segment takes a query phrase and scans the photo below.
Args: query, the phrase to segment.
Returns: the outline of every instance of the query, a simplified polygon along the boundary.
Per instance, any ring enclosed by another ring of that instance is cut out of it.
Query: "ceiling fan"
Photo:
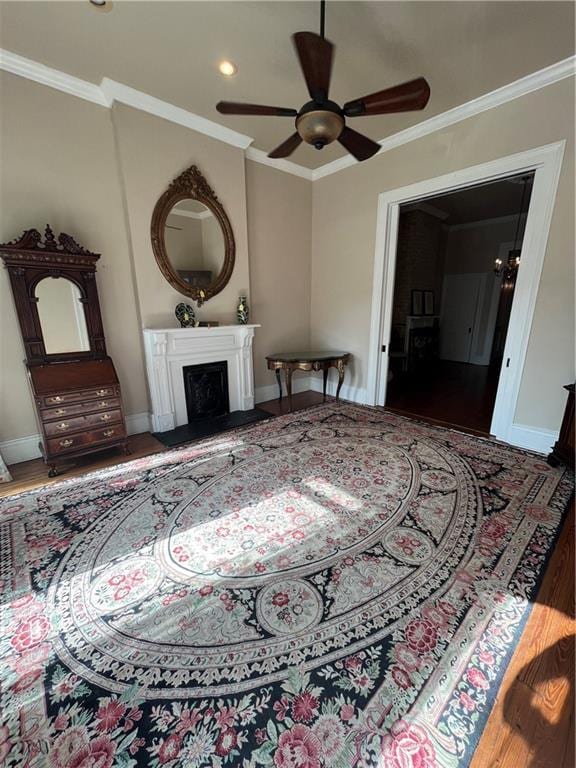
[[[267,155],[272,158],[282,158],[290,156],[303,140],[319,150],[336,140],[359,161],[366,160],[379,151],[381,145],[346,125],[346,118],[419,110],[423,109],[429,100],[430,89],[426,80],[422,77],[347,102],[341,107],[328,98],[334,47],[324,36],[325,20],[325,0],[321,0],[321,12],[320,35],[310,32],[296,32],[292,37],[311,99],[298,110],[290,108],[220,101],[215,107],[221,114],[295,117],[296,132]]]

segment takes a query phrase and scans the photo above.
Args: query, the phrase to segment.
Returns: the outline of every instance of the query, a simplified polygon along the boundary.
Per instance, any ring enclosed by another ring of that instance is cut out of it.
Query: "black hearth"
[[[270,414],[256,408],[248,411],[237,411],[230,413],[227,364],[225,361],[183,367],[183,374],[188,423],[169,431],[154,434],[166,447],[172,447],[195,440],[207,437],[232,429],[250,424],[260,420],[270,418]]]
[[[216,362],[183,367],[184,386],[188,420],[189,424],[193,424],[199,421],[216,418],[229,413],[228,374],[226,360]]]

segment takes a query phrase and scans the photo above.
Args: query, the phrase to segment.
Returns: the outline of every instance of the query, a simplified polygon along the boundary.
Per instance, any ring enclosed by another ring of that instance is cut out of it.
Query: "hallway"
[[[497,391],[500,364],[484,366],[436,360],[423,367],[416,373],[396,373],[388,386],[386,407],[402,414],[434,420],[488,435]]]

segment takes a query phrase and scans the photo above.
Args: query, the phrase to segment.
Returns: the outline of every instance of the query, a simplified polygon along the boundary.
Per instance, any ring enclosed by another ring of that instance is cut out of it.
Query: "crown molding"
[[[6,50],[0,48],[0,69],[97,104],[110,109],[116,101],[162,118],[242,149],[246,149],[252,143],[253,139],[193,113],[113,80],[104,77],[99,86]]]
[[[4,49],[0,48],[0,69],[36,82],[105,107],[109,106],[99,86],[80,79]]]
[[[165,119],[244,150],[246,159],[266,165],[311,181],[315,181],[359,163],[352,156],[347,155],[315,169],[311,169],[288,160],[268,158],[265,152],[251,146],[253,139],[193,113],[113,80],[104,77],[99,86],[4,49],[0,49],[0,69],[105,107],[111,108],[115,101]],[[572,56],[488,93],[385,138],[379,142],[381,149],[375,156],[413,141],[562,80],[576,75],[576,56]]]
[[[108,78],[102,78],[100,89],[109,107],[118,102],[170,121],[231,145],[246,150],[254,140],[250,137],[239,133],[189,111]]]
[[[303,178],[312,181],[314,177],[314,170],[285,159],[276,159],[270,158],[264,151],[250,146],[246,151],[246,158],[253,161]]]
[[[381,148],[374,158],[385,152],[445,128],[469,118],[572,76],[576,75],[576,56],[570,57],[465,103],[379,141]],[[352,156],[346,155],[313,171],[313,181],[320,179],[359,163]]]

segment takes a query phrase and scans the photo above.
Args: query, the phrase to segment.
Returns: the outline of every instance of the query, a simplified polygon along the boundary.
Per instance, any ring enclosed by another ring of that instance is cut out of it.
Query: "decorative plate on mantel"
[[[184,303],[179,303],[175,309],[175,315],[182,328],[194,327],[195,323],[195,313],[193,307]]]

